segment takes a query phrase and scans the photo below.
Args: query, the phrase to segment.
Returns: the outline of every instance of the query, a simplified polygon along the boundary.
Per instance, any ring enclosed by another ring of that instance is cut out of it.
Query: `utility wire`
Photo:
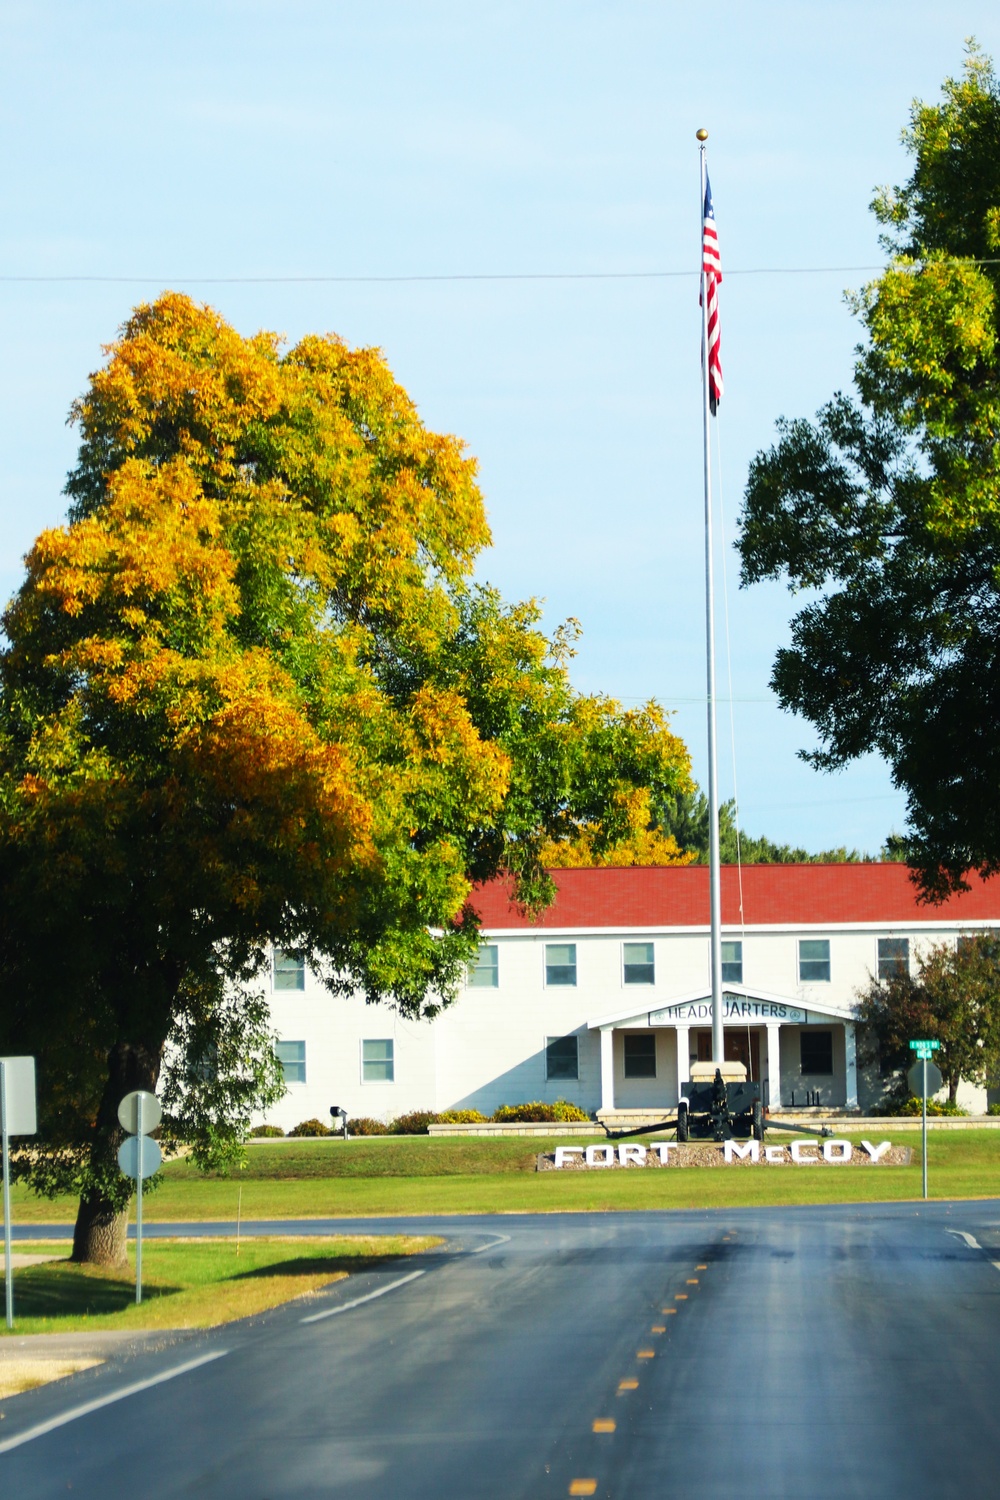
[[[654,270],[648,271],[402,274],[398,275],[327,275],[179,276],[60,274],[0,274],[0,284],[52,284],[65,283],[178,285],[353,284],[570,281],[611,281],[681,279],[697,279],[701,274],[698,270]],[[886,271],[895,267],[881,263],[865,265],[727,268],[725,277],[845,274]],[[947,263],[984,265],[1000,265],[1000,257],[987,259],[953,257]],[[915,269],[919,267],[900,266],[894,269]],[[945,261],[934,261],[925,264],[939,265]]]

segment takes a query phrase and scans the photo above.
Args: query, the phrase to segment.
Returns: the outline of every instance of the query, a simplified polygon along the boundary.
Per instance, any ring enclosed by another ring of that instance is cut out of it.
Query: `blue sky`
[[[943,77],[960,69],[966,35],[997,51],[1000,16],[987,3],[719,0],[709,8],[642,0],[422,1],[259,0],[6,3],[0,12],[3,129],[0,277],[108,277],[103,281],[0,280],[0,592],[12,592],[34,534],[64,517],[62,485],[76,448],[66,411],[132,305],[171,285],[212,303],[243,332],[335,330],[354,344],[379,344],[431,427],[460,434],[477,457],[496,542],[478,570],[509,597],[544,596],[550,625],[572,614],[584,625],[575,681],[635,703],[653,695],[669,708],[702,776],[705,745],[696,127],[706,125],[723,263],[722,318],[726,397],[717,427],[726,531],[732,537],[749,459],[771,440],[777,415],[809,415],[850,377],[856,329],[841,296],[881,260],[868,203],[876,184],[903,180],[908,166],[899,139],[913,97],[936,97]],[[903,821],[903,803],[877,761],[825,777],[796,759],[809,727],[781,713],[767,686],[774,650],[786,637],[792,601],[779,585],[739,592],[731,559],[728,592],[720,589],[720,690],[728,696],[727,633],[735,702],[720,717],[722,790],[738,787],[744,827],[815,848],[846,844],[872,850]],[[577,272],[606,280],[283,280],[279,278],[533,276]],[[616,279],[607,274],[652,271],[681,275]]]

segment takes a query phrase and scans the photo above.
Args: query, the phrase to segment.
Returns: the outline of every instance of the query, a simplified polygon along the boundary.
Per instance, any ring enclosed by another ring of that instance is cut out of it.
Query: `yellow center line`
[[[688,1294],[684,1293],[682,1294],[678,1293],[680,1294],[675,1294],[675,1300],[688,1300]]]
[[[699,1285],[699,1278],[689,1278],[686,1280],[686,1284],[691,1285]]]
[[[651,1359],[655,1357],[655,1351],[652,1349],[640,1349],[637,1353],[637,1357],[641,1359]]]
[[[666,1330],[666,1325],[651,1325],[651,1332],[654,1334],[663,1334]]]
[[[676,1308],[670,1307],[665,1307],[661,1309],[661,1314],[665,1315],[669,1315],[676,1314]]]
[[[637,1389],[639,1384],[638,1379],[634,1378],[625,1378],[618,1383],[618,1392]]]
[[[700,1264],[702,1265],[697,1265],[695,1269],[699,1271],[703,1271],[708,1268],[707,1264]]]
[[[613,1433],[616,1429],[616,1423],[614,1419],[599,1419],[594,1420],[592,1426],[593,1433]]]
[[[597,1480],[590,1478],[578,1478],[571,1481],[568,1492],[570,1496],[590,1496],[595,1494],[597,1489]]]

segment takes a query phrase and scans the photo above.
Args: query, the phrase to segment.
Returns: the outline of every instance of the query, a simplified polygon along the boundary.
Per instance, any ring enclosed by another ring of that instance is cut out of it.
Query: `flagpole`
[[[708,131],[700,128],[696,134],[699,141],[700,173],[701,274],[704,483],[705,519],[706,621],[708,766],[711,1002],[712,1024],[712,1061],[717,1067],[724,1062],[724,1045],[721,943],[721,886],[716,713],[713,528],[710,438],[710,383],[708,326],[709,300],[704,258],[704,220],[707,179],[706,146]]]

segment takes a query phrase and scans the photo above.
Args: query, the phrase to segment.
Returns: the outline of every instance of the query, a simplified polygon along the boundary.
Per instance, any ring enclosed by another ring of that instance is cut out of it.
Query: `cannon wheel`
[[[752,1130],[753,1138],[762,1143],[764,1139],[764,1125],[762,1103],[757,1099],[753,1104],[752,1115]]]
[[[687,1142],[689,1139],[689,1127],[688,1108],[687,1104],[682,1102],[678,1105],[677,1114],[676,1137],[678,1142]]]

